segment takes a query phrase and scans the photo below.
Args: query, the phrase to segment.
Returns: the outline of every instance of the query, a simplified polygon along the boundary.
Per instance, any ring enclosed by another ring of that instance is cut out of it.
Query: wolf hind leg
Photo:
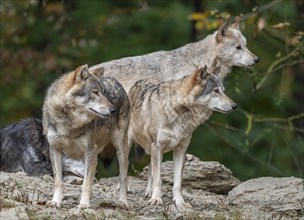
[[[25,149],[23,153],[21,163],[22,163],[23,171],[32,176],[34,176],[51,175],[53,174],[51,161],[36,147],[35,147],[31,144],[27,144]]]

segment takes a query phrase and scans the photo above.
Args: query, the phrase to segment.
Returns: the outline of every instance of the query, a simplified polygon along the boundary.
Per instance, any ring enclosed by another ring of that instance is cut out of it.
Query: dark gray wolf
[[[215,32],[202,40],[195,43],[191,43],[171,51],[160,51],[140,56],[128,57],[110,61],[99,64],[92,67],[89,69],[93,70],[102,66],[105,70],[105,76],[111,76],[116,78],[128,93],[131,87],[139,80],[152,77],[164,81],[182,78],[184,76],[189,75],[199,67],[205,66],[210,67],[214,59],[218,57],[218,63],[221,68],[218,76],[221,81],[223,81],[225,77],[231,70],[231,66],[251,67],[255,65],[260,59],[247,49],[246,44],[246,40],[239,29],[239,19],[236,22],[230,25],[226,22]]]
[[[161,193],[161,172],[160,168],[163,154],[173,150],[174,171],[173,200],[179,210],[184,210],[188,205],[184,200],[181,194],[182,175],[186,151],[191,139],[193,131],[202,123],[210,117],[213,111],[228,113],[234,110],[237,106],[229,97],[224,94],[224,87],[216,75],[208,73],[206,65],[205,68],[198,69],[192,74],[181,79],[163,82],[157,79],[152,78],[139,81],[132,87],[129,93],[129,97],[131,106],[131,116],[129,130],[129,148],[135,140],[141,146],[145,149],[146,153],[151,154],[151,161],[149,167],[149,174],[146,192],[146,196],[151,197],[150,204],[162,204]],[[217,67],[217,73],[218,75],[219,70]]]
[[[0,171],[11,172],[24,172],[32,176],[53,175],[49,151],[49,144],[43,132],[42,120],[34,118],[27,118],[7,126],[0,129]],[[74,160],[65,156],[63,158],[63,172],[67,173],[71,173],[80,177],[84,177],[84,164],[83,160]]]
[[[113,77],[102,77],[103,72],[103,68],[93,70],[89,72],[88,65],[84,65],[69,73],[65,74],[54,82],[47,91],[43,107],[43,124],[44,132],[50,145],[50,155],[55,179],[53,199],[46,205],[60,207],[63,197],[62,174],[62,153],[73,159],[80,159],[84,158],[85,164],[85,172],[79,208],[84,208],[89,207],[91,188],[95,173],[97,161],[97,155],[104,150],[107,144],[112,145],[116,148],[120,172],[120,191],[118,204],[125,207],[128,207],[126,195],[127,193],[127,175],[128,163],[127,132],[129,120],[129,103],[127,95],[122,86]]]
[[[43,133],[43,129],[42,124],[40,119],[29,118],[7,126],[0,129],[0,170],[8,172],[16,172],[20,171],[28,173],[30,175],[38,176],[47,174],[52,176],[51,163],[49,157],[49,152],[48,143]]]

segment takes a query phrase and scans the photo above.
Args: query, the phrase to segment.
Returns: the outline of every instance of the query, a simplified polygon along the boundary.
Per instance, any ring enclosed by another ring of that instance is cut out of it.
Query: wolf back
[[[206,65],[209,68],[212,64],[213,60],[218,59],[218,62],[221,67],[220,73],[217,75],[222,82],[226,76],[231,70],[232,66],[253,67],[259,60],[259,58],[246,48],[246,40],[239,28],[239,20],[236,20],[232,25],[226,22],[216,31],[198,42],[187,44],[174,50],[168,51],[159,51],[139,56],[127,57],[106,62],[91,67],[90,70],[97,69],[101,67],[105,67],[105,76],[112,76],[116,78],[128,93],[131,87],[139,80],[153,77],[164,81],[179,79],[184,76],[189,75],[198,68]]]

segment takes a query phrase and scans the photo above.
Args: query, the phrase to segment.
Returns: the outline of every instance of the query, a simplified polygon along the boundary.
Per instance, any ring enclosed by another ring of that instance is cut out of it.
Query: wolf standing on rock
[[[131,148],[133,140],[140,144],[151,157],[148,174],[148,182],[145,195],[151,197],[150,204],[162,204],[161,193],[161,165],[163,153],[173,151],[174,172],[173,191],[173,200],[179,210],[184,210],[187,206],[181,194],[182,175],[186,152],[193,133],[196,128],[210,117],[213,111],[228,113],[236,109],[237,105],[228,97],[224,93],[224,88],[222,84],[215,75],[207,72],[207,67],[196,70],[192,75],[176,80],[162,82],[152,78],[139,81],[132,87],[129,93],[129,97],[131,106],[131,116],[128,134],[129,146]],[[215,71],[219,71],[218,67]]]
[[[44,131],[50,146],[50,152],[55,182],[53,199],[47,205],[60,207],[63,197],[62,168],[62,153],[74,159],[80,159],[84,158],[85,164],[85,172],[80,203],[79,208],[85,208],[89,207],[91,188],[95,175],[97,160],[97,155],[103,151],[107,144],[113,145],[116,149],[119,163],[120,177],[120,182],[119,205],[128,207],[127,200],[127,176],[128,164],[127,131],[129,120],[129,103],[127,95],[122,86],[113,77],[102,77],[103,71],[103,67],[89,72],[87,64],[69,73],[65,74],[53,83],[48,90],[44,103],[43,110],[43,123]]]
[[[219,78],[222,82],[224,78],[230,71],[232,66],[252,67],[260,60],[246,48],[246,40],[239,29],[239,20],[231,25],[225,23],[214,33],[208,36],[202,40],[195,43],[192,43],[171,51],[160,51],[140,56],[128,57],[107,62],[96,65],[90,68],[92,70],[97,70],[101,67],[105,68],[104,76],[113,76],[119,81],[127,92],[128,92],[137,80],[153,77],[157,78],[162,81],[164,81],[181,78],[186,75],[190,75],[198,67],[206,65],[210,67],[215,57],[219,58],[218,62],[221,67]],[[14,127],[8,126],[15,129],[12,132],[18,134],[19,138],[9,142],[12,147],[24,146],[21,153],[31,151],[32,146],[39,151],[39,149],[48,149],[48,144],[44,141],[45,137],[38,132],[42,126],[40,121],[35,121],[36,126],[32,126],[32,130],[26,130],[30,134],[21,133],[19,129],[25,126]],[[4,143],[9,143],[6,141],[11,140],[8,135],[4,135],[0,143],[2,147],[0,161],[0,169],[12,172],[21,170],[17,167],[12,170],[8,160],[6,159],[11,157],[5,149]],[[50,173],[49,168],[33,169],[34,175],[42,175],[45,173]],[[18,160],[25,166],[31,166],[27,159],[19,156]],[[37,162],[44,163],[44,159],[40,157],[35,157]],[[40,134],[37,139],[29,138],[36,134]],[[2,131],[12,133],[8,128]],[[31,175],[33,174],[26,169],[22,169]],[[37,154],[44,154],[42,150]]]
[[[199,67],[205,66],[210,67],[212,64],[214,59],[218,57],[218,64],[221,68],[218,77],[222,82],[231,69],[232,66],[253,67],[260,59],[247,49],[246,44],[246,40],[239,29],[239,19],[231,25],[226,22],[214,33],[209,35],[202,40],[197,42],[188,44],[182,47],[169,51],[160,51],[140,56],[128,57],[102,63],[89,68],[92,70],[97,68],[104,67],[105,71],[105,76],[111,76],[116,78],[128,93],[130,89],[138,80],[153,77],[163,81],[183,78],[183,76],[189,75]]]

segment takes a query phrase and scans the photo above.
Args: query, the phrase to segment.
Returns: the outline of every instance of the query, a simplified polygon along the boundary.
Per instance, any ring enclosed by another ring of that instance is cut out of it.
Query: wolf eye
[[[241,46],[237,46],[236,48],[237,50],[241,50],[243,48]]]
[[[219,93],[219,90],[218,89],[214,89],[215,94],[216,93]]]
[[[98,95],[98,91],[97,90],[93,90],[91,91],[94,95]]]

